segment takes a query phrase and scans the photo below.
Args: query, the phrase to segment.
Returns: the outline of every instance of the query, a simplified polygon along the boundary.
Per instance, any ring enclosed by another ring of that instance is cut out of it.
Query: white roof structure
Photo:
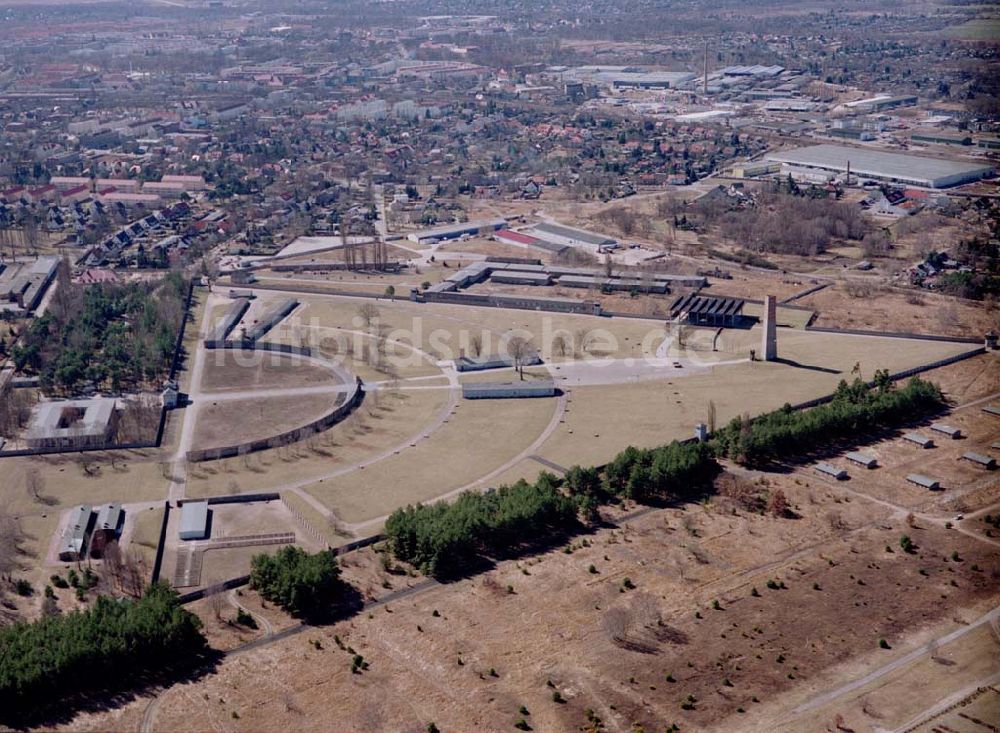
[[[184,540],[204,539],[208,536],[208,522],[209,510],[207,501],[190,501],[183,504],[181,512],[181,522],[179,532],[179,539]]]
[[[942,188],[979,180],[994,174],[993,167],[982,163],[966,162],[924,157],[865,148],[857,148],[828,144],[823,144],[768,154],[766,160],[799,167],[844,173],[850,168],[851,173],[858,176],[929,188]]]

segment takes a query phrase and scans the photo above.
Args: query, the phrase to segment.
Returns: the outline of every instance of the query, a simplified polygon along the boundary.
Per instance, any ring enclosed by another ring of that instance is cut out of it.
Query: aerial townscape
[[[0,730],[148,733],[504,733],[998,733],[1000,724],[1000,3],[965,0],[590,0],[0,0]]]

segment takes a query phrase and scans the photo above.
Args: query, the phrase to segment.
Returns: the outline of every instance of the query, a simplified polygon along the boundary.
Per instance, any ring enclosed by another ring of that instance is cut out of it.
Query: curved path
[[[233,588],[226,596],[230,604],[235,608],[254,618],[258,623],[263,632],[263,638],[267,638],[274,635],[274,630],[273,626],[267,618],[260,614],[252,611],[240,604],[237,598],[237,589]]]
[[[558,397],[556,408],[549,423],[532,444],[491,472],[468,484],[427,499],[425,502],[435,502],[454,498],[463,492],[487,487],[483,486],[492,479],[511,469],[524,460],[531,457],[538,450],[557,428],[564,415],[568,395],[564,393]],[[352,524],[346,524],[345,528],[355,534],[364,533],[381,524],[388,518],[388,514],[374,519]]]

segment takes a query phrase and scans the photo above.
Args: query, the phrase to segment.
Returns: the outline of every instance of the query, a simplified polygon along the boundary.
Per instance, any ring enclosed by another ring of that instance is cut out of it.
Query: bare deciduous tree
[[[5,507],[0,507],[0,576],[10,582],[13,573],[18,567],[18,557],[21,551],[21,547],[24,537],[22,529],[18,518]]]
[[[531,344],[530,340],[520,336],[515,335],[508,340],[507,345],[507,350],[509,355],[513,362],[513,366],[518,373],[521,380],[524,380],[524,372],[523,374],[524,363],[532,353]]]

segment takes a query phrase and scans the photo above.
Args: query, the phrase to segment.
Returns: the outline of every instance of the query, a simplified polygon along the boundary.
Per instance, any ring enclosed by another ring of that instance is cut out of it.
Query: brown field
[[[222,349],[210,351],[204,363],[201,387],[205,392],[218,392],[269,389],[323,385],[335,386],[339,381],[329,370],[313,362],[276,354],[261,354],[252,359],[241,353]]]
[[[345,397],[340,392],[291,396],[260,396],[250,399],[230,400],[206,404],[201,409],[193,444],[205,448],[232,445],[247,441],[267,438],[302,426],[332,411]]]
[[[844,282],[806,297],[795,304],[817,310],[816,326],[883,331],[897,331],[946,336],[980,336],[997,325],[996,316],[987,304],[961,300],[923,291],[892,289],[877,286],[856,298],[847,294]]]
[[[1000,556],[985,543],[921,519],[911,528],[898,513],[801,474],[770,474],[762,479],[768,490],[783,489],[798,517],[782,520],[738,510],[722,502],[655,511],[573,541],[568,547],[523,560],[502,562],[486,574],[435,588],[327,628],[318,628],[224,662],[214,675],[165,692],[156,712],[156,730],[226,728],[235,710],[243,730],[322,730],[332,706],[344,731],[417,730],[432,721],[443,730],[508,730],[523,716],[535,730],[574,731],[587,724],[587,709],[602,719],[605,730],[656,730],[675,721],[684,730],[723,731],[789,730],[822,732],[839,713],[861,730],[903,723],[951,688],[999,673],[994,636],[974,631],[903,667],[907,678],[924,680],[923,695],[894,696],[876,686],[817,705],[818,695],[926,647],[928,640],[961,628],[996,603]],[[149,702],[142,699],[108,715],[77,717],[75,730],[131,730]],[[348,557],[344,572],[372,597],[379,576],[376,553],[366,550]],[[337,649],[336,634],[371,665],[361,675],[349,672],[351,654]],[[392,573],[380,575],[394,590],[413,585],[417,579]],[[910,556],[898,549],[900,534],[910,534],[919,548]]]

